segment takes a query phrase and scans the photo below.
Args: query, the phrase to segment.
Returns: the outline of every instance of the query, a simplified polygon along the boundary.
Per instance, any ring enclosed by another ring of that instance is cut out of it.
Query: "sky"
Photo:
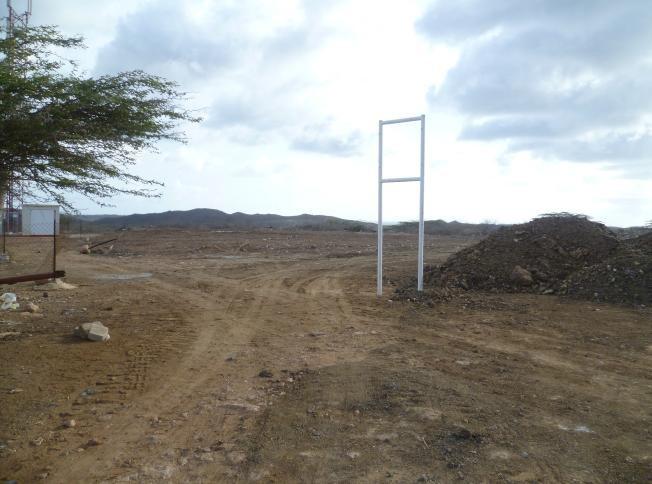
[[[458,0],[454,1],[288,0],[115,0],[108,2],[33,0],[32,24],[58,25],[64,33],[84,36],[88,49],[70,53],[92,77],[136,68],[174,80],[190,95],[185,106],[204,117],[200,124],[183,125],[188,144],[160,143],[159,152],[140,154],[134,173],[165,182],[159,199],[118,197],[102,208],[85,199],[73,198],[81,213],[138,213],[206,207],[231,212],[295,214],[311,213],[374,221],[377,213],[378,120],[426,115],[425,217],[431,219],[512,223],[525,221],[540,214],[563,211],[586,214],[609,225],[640,225],[652,219],[652,7],[649,0]],[[385,176],[418,175],[420,127],[415,123],[384,127]],[[418,219],[418,183],[403,183],[384,186],[384,219],[393,221]],[[26,1],[13,0],[18,10]]]

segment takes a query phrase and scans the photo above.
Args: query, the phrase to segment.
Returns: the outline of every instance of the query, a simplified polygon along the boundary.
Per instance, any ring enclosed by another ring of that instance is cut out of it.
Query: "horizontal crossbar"
[[[419,181],[422,179],[420,177],[406,177],[402,178],[390,178],[382,179],[381,182],[384,183],[408,182]]]
[[[421,116],[415,116],[417,117],[400,118],[402,119],[385,120],[385,121],[381,120],[380,123],[381,125],[394,124],[409,122],[419,121],[423,120]]]

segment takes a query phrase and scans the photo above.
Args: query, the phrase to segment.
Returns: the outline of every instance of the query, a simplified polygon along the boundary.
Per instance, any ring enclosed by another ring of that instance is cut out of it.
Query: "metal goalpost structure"
[[[420,187],[419,216],[418,247],[417,278],[417,290],[422,292],[423,288],[424,233],[424,193],[425,171],[425,114],[420,116],[389,120],[379,120],[378,159],[378,224],[377,233],[378,237],[377,258],[377,296],[382,296],[383,284],[382,285],[383,262],[383,218],[382,205],[383,201],[382,192],[384,183],[411,182],[419,181]],[[389,178],[383,178],[383,126],[410,122],[420,122],[421,127],[420,150],[420,177]]]

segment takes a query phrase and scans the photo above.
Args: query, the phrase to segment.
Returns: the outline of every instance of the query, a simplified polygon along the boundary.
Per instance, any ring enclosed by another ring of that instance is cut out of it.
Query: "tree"
[[[179,123],[185,121],[196,122],[200,119],[179,105],[186,96],[175,83],[140,71],[132,71],[92,78],[81,75],[74,61],[63,58],[57,53],[67,49],[84,47],[81,37],[65,37],[55,27],[41,26],[16,29],[11,36],[0,41],[0,194],[6,193],[12,183],[20,182],[26,194],[39,199],[49,197],[68,209],[74,209],[66,197],[73,193],[80,193],[101,205],[106,198],[119,194],[130,194],[138,196],[158,196],[156,186],[163,185],[156,180],[142,178],[128,172],[138,153],[144,151],[156,151],[156,143],[162,140],[185,142],[183,133],[176,130]]]

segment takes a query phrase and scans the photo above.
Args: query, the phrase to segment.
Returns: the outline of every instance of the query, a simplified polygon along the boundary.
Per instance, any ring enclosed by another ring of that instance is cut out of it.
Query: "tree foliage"
[[[156,143],[162,140],[184,141],[183,133],[177,130],[179,123],[186,121],[197,122],[198,118],[179,105],[186,97],[174,82],[140,71],[132,71],[97,77],[88,77],[80,73],[74,61],[62,57],[58,54],[67,49],[84,47],[81,37],[65,37],[53,27],[41,26],[14,30],[12,37],[0,40],[0,194],[5,193],[11,183],[19,182],[29,195],[38,198],[50,197],[68,209],[73,208],[66,197],[72,193],[80,193],[97,202],[118,194],[130,194],[140,196],[156,196],[158,181],[139,177],[128,171],[141,151],[156,151]]]

